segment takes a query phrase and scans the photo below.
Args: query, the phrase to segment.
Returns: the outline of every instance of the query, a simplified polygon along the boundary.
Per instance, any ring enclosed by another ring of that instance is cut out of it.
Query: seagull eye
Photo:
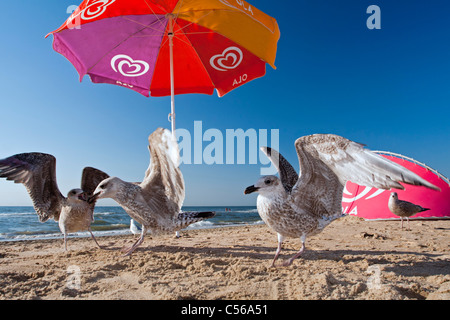
[[[101,189],[105,189],[107,185],[106,182],[104,185],[103,183],[100,187]]]
[[[272,182],[268,179],[266,181],[265,179],[265,184],[268,185]]]

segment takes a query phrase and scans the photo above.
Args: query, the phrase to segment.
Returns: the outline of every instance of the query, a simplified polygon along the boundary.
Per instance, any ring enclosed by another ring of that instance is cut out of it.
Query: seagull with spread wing
[[[140,184],[127,182],[115,177],[110,177],[99,183],[94,192],[94,199],[111,198],[121,205],[131,218],[142,224],[141,237],[130,247],[125,249],[125,256],[130,255],[143,242],[145,234],[149,231],[153,234],[157,234],[177,231],[191,224],[214,216],[215,212],[180,212],[185,196],[185,189],[183,176],[179,167],[180,159],[178,145],[172,134],[167,129],[159,128],[148,137],[151,161],[144,178]]]
[[[60,229],[64,236],[64,247],[67,251],[67,237],[68,233],[83,231],[89,231],[96,244],[101,248],[98,244],[91,230],[91,224],[94,220],[94,215],[95,199],[91,197],[98,183],[108,177],[108,175],[97,169],[89,167],[84,168],[82,175],[81,189],[77,188],[69,191],[66,198],[62,195],[57,185],[56,174],[56,161],[55,157],[49,154],[41,153],[22,153],[0,160],[0,177],[19,183],[24,184],[32,200],[34,208],[39,217],[40,222],[44,222],[51,218],[58,222]]]
[[[267,147],[261,148],[278,170],[280,177],[272,176],[266,176],[259,179],[256,184],[246,188],[244,194],[258,192],[257,205],[258,212],[265,223],[278,234],[278,247],[271,266],[275,266],[275,262],[280,254],[282,243],[286,237],[300,238],[302,244],[301,249],[282,265],[288,266],[304,252],[306,237],[319,233],[332,221],[342,216],[342,196],[345,184],[349,180],[360,185],[385,189],[405,189],[400,182],[408,184],[423,186],[436,190],[441,190],[407,169],[383,157],[372,152],[363,145],[333,134],[315,134],[297,139],[295,144],[300,166],[300,176],[284,157],[275,150]]]

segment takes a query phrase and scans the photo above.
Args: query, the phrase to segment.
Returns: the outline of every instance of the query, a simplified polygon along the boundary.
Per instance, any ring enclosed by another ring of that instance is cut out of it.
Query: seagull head
[[[81,189],[77,188],[78,189],[73,189],[68,192],[67,197],[69,200],[76,201],[87,201],[87,196],[85,192]]]
[[[280,192],[285,192],[285,191],[279,178],[275,176],[264,176],[259,179],[254,185],[250,186],[245,189],[244,194],[249,194],[255,192],[257,192],[263,195],[267,195],[276,194]]]
[[[397,200],[398,198],[398,196],[396,192],[391,192],[390,194],[390,198]]]
[[[119,187],[118,181],[121,180],[115,177],[110,177],[106,179],[105,179],[99,183],[94,192],[92,198],[91,196],[91,200],[96,200],[102,198],[111,198],[115,196],[118,191]]]

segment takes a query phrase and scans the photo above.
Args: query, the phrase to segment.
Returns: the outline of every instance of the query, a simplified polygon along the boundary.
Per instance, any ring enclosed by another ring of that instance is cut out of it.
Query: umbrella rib
[[[190,46],[193,47],[191,43],[186,41],[180,37],[177,37],[178,40],[181,41]]]
[[[153,15],[157,16],[158,21],[162,24],[160,25],[164,25],[164,22],[161,21],[158,16],[153,10],[147,1],[148,0],[143,0],[152,13]],[[166,10],[166,14],[168,13]]]
[[[151,7],[151,6],[147,0],[143,0],[147,6],[152,12],[152,13],[156,14],[155,13]],[[167,10],[163,7],[160,6],[160,8],[161,8],[166,11],[167,14]]]
[[[177,39],[183,41],[183,42],[188,44],[195,52],[198,58],[199,57],[200,59],[200,56],[197,51],[195,45],[194,47],[190,41],[189,37],[186,36],[187,42],[179,37],[177,37]],[[204,69],[204,70],[212,84],[215,89],[216,86],[208,71],[202,62],[201,65]],[[197,34],[195,33],[183,33],[186,35]],[[198,32],[201,33],[210,33],[208,32]],[[201,59],[200,60],[201,62]]]
[[[160,31],[159,29],[153,28],[151,27],[155,24],[159,22],[160,24],[161,22],[162,21],[157,18],[158,20],[148,25],[146,25],[142,23],[129,18],[124,16],[122,16],[122,18],[129,21],[137,24],[154,31]],[[142,28],[139,32],[143,30]]]
[[[185,0],[180,0],[182,1],[179,1],[174,9],[173,14],[174,12],[175,17],[174,22],[175,24],[178,18],[178,13],[175,14],[176,8],[177,7],[182,7],[182,5],[184,1]]]
[[[197,24],[200,20],[212,13],[215,10],[209,10],[208,13],[207,13],[199,18],[200,19],[196,19],[198,20],[194,22],[195,21],[193,21],[186,25],[182,28],[180,28],[180,31],[184,31],[182,30],[188,27],[193,24]]]
[[[128,36],[117,44],[117,45],[113,47],[109,50],[101,57],[99,58],[97,62],[93,64],[90,68],[88,68],[86,73],[88,73],[106,56],[112,51],[118,47],[123,43],[136,34],[140,32],[145,29],[147,28],[145,27]]]
[[[185,12],[197,12],[209,10],[209,12],[205,15],[199,18],[196,22],[191,22],[193,23],[197,23],[203,18],[211,13],[215,11],[220,11],[229,12],[237,14],[243,14],[245,15],[254,21],[261,25],[273,34],[275,32],[276,28],[272,20],[272,26],[268,26],[264,23],[255,18],[247,13],[241,10],[237,9],[233,10],[234,9],[223,9],[218,8],[214,9],[208,9],[190,10]],[[177,13],[180,14],[181,12]]]

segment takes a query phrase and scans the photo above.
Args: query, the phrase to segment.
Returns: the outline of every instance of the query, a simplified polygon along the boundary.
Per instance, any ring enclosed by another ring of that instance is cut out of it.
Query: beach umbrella
[[[175,113],[174,96],[178,94],[197,93],[212,95],[215,88],[219,97],[252,80],[264,76],[267,62],[274,70],[277,44],[280,34],[276,20],[244,1],[237,0],[84,0],[60,28],[48,34],[53,34],[53,49],[67,58],[74,66],[78,72],[81,80],[87,73],[93,83],[108,83],[128,88],[146,96],[171,96],[171,112],[172,132],[175,132]]]

